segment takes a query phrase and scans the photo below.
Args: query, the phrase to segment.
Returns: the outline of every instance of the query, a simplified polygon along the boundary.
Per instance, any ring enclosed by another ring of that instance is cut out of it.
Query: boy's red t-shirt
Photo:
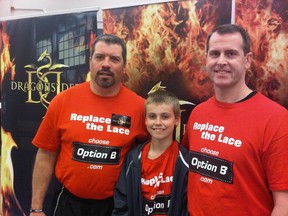
[[[151,143],[147,144],[142,150],[141,169],[141,180],[143,199],[143,207],[142,211],[144,215],[168,215],[168,213],[172,188],[175,165],[178,154],[178,145],[176,141],[173,141],[171,145],[167,148],[165,152],[157,158],[152,160],[147,157]]]

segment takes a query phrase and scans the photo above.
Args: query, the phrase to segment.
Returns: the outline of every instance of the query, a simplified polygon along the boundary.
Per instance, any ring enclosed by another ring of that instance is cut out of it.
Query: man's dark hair
[[[242,27],[238,25],[232,24],[223,24],[225,25],[216,26],[218,27],[214,28],[212,32],[208,35],[206,43],[206,51],[208,54],[209,46],[209,42],[212,35],[215,32],[221,35],[227,34],[230,33],[234,33],[238,32],[241,34],[243,41],[243,50],[245,55],[250,52],[250,48],[251,44],[250,37],[247,31]]]
[[[92,56],[95,50],[95,45],[100,41],[105,42],[107,44],[116,44],[121,46],[122,48],[122,55],[124,62],[124,64],[126,64],[127,56],[127,50],[125,42],[119,37],[115,35],[109,34],[102,34],[104,35],[97,36],[92,45],[91,49],[90,56]]]

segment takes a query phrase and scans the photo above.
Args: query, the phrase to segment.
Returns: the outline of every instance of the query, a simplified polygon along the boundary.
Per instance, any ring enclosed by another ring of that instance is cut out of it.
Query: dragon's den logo
[[[52,59],[50,54],[45,50],[37,60],[41,65],[39,66],[32,64],[25,65],[24,67],[28,77],[26,82],[21,82],[11,81],[11,90],[22,91],[27,93],[27,98],[26,103],[35,103],[35,104],[39,103],[43,105],[47,109],[48,106],[51,100],[54,96],[62,91],[71,87],[76,84],[69,84],[61,82],[61,75],[65,69],[70,67],[64,64],[53,64]]]

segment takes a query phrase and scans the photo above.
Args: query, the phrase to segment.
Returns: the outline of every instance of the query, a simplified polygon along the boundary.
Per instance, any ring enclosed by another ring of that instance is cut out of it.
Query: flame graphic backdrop
[[[204,67],[205,63],[205,40],[207,35],[215,25],[230,23],[231,15],[231,2],[227,1],[215,1],[209,0],[205,1],[182,1],[133,7],[107,10],[103,14],[103,32],[117,34],[127,41],[128,57],[127,73],[129,78],[124,83],[144,97],[151,88],[151,87],[160,81],[169,89],[174,91],[179,98],[195,103],[205,100],[212,95],[212,86]]]
[[[57,93],[77,84],[86,81],[86,77],[89,70],[89,48],[96,35],[97,26],[96,25],[96,11],[67,14],[60,14],[54,15],[3,21],[0,22],[0,60],[1,118],[1,146],[0,151],[1,155],[0,173],[1,177],[0,186],[0,216],[20,216],[29,215],[29,211],[31,202],[32,184],[32,172],[35,155],[37,150],[31,143],[32,140],[46,111],[46,107]],[[53,178],[44,203],[44,207],[46,215],[51,215],[51,208],[55,190],[58,185],[57,179]],[[63,67],[64,63],[70,66]],[[37,71],[41,76],[36,75]]]
[[[105,10],[103,14],[104,33],[111,33],[119,35],[127,42],[128,54],[127,76],[123,82],[130,88],[146,98],[147,92],[159,81],[181,99],[197,104],[209,98],[213,93],[212,86],[205,69],[205,41],[208,33],[217,25],[231,22],[231,17],[235,17],[235,22],[246,28],[250,33],[253,45],[254,60],[247,76],[248,85],[260,91],[277,102],[288,108],[288,4],[287,0],[198,0],[189,0]],[[52,17],[36,28],[30,24],[38,22],[21,20],[0,23],[0,47],[1,61],[0,68],[1,76],[0,80],[2,105],[1,128],[1,180],[0,215],[27,215],[30,207],[32,164],[36,149],[30,144],[45,110],[40,104],[26,104],[27,92],[23,91],[12,91],[10,87],[12,81],[23,84],[27,83],[27,73],[23,66],[36,61],[35,53],[31,50],[35,45],[35,38],[31,38],[36,29],[41,38],[41,32],[45,31],[44,38],[51,33],[57,34],[55,24],[63,20],[62,16],[56,23]],[[67,84],[81,82],[86,80],[89,67],[76,65],[61,77]],[[68,22],[81,24],[85,17],[79,13],[79,19],[74,16]],[[96,35],[88,31],[86,41],[87,47]],[[86,29],[90,25],[85,23]],[[51,207],[45,203],[47,208]],[[184,116],[185,120],[189,116]],[[231,10],[235,7],[235,11]]]
[[[212,86],[205,69],[205,43],[207,35],[217,24],[231,23],[231,17],[235,16],[235,22],[241,25],[250,32],[253,45],[254,59],[251,69],[247,74],[247,82],[251,88],[256,89],[282,105],[288,108],[288,47],[288,27],[287,23],[288,5],[287,1],[273,0],[268,1],[258,0],[237,0],[233,6],[232,1],[222,0],[191,0],[122,8],[105,10],[103,14],[104,32],[117,34],[126,40],[128,48],[128,64],[127,71],[128,77],[124,83],[145,97],[150,88],[160,80],[171,90],[175,92],[179,98],[187,100],[197,104],[209,98],[213,93]],[[236,8],[232,12],[232,6]]]
[[[252,40],[254,59],[251,69],[248,74],[247,79],[248,83],[251,87],[260,91],[275,101],[288,108],[288,0],[272,0],[268,1],[258,0],[236,0],[236,23],[245,27],[248,31]]]

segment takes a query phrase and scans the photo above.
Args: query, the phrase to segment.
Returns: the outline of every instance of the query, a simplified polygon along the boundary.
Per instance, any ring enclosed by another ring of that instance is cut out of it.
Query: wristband
[[[30,213],[39,213],[44,212],[43,209],[34,209],[30,208]]]

